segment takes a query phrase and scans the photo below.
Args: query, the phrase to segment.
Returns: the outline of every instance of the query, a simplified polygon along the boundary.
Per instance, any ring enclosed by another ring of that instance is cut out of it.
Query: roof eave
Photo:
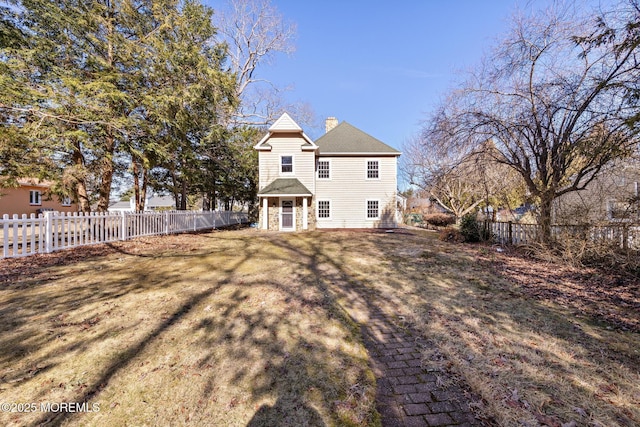
[[[275,194],[258,194],[258,197],[263,197],[261,198],[268,197],[310,197],[313,195],[310,193],[299,193],[291,194],[277,193]]]
[[[362,156],[393,157],[397,157],[401,155],[401,152],[319,152],[319,156],[348,156],[353,157]]]

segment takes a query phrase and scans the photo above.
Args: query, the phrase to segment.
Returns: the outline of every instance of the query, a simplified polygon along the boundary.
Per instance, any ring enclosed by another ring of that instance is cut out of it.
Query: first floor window
[[[282,156],[281,159],[281,172],[284,173],[292,173],[293,171],[293,156]]]
[[[41,192],[37,190],[30,190],[30,204],[33,205],[41,205]]]
[[[318,218],[322,218],[326,219],[330,218],[330,201],[326,200],[322,200],[318,201]]]
[[[379,218],[379,201],[377,200],[367,200],[367,219],[375,219]]]
[[[63,197],[61,201],[61,205],[64,206],[71,206],[71,201],[70,197]]]

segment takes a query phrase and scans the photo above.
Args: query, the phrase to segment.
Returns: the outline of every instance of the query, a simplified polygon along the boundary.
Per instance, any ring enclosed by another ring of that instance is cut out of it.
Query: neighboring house
[[[553,206],[553,222],[560,224],[605,224],[619,222],[638,222],[640,218],[639,204],[640,162],[636,160],[625,160],[617,162],[600,173],[598,177],[588,184],[584,190],[568,193],[556,199]]]
[[[18,180],[18,187],[0,188],[0,216],[7,214],[11,216],[14,214],[37,214],[45,211],[74,212],[78,211],[78,206],[69,198],[60,198],[54,195],[50,195],[49,191],[53,184],[52,182],[39,180],[34,178],[23,178]]]
[[[298,124],[285,112],[268,130],[268,134],[254,147],[259,153],[259,169],[260,229],[291,231],[319,228],[396,228],[397,160],[400,152],[345,122],[339,124],[335,118],[327,119],[326,134],[314,142],[306,135]]]
[[[430,198],[414,197],[410,197],[408,200],[408,207],[410,211],[419,213],[423,214],[442,213],[448,213],[450,212],[443,207],[434,200]]]
[[[175,200],[173,197],[169,196],[147,195],[144,210],[147,211],[160,211],[175,210]],[[110,212],[135,212],[135,202],[133,198],[128,201],[111,202],[107,210]]]

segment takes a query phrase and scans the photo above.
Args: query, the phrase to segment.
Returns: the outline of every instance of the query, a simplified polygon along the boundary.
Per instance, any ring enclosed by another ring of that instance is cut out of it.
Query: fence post
[[[9,215],[7,214],[3,214],[3,247],[3,257],[6,258],[9,256],[9,229],[8,225]]]
[[[165,212],[164,218],[165,222],[165,228],[164,232],[165,234],[169,234],[169,212]]]
[[[127,240],[128,236],[127,237],[128,233],[127,220],[126,213],[125,211],[121,211],[121,231],[120,235],[122,241]]]
[[[49,211],[44,212],[45,226],[45,253],[51,253],[53,250],[53,212]]]
[[[629,234],[628,225],[626,224],[623,225],[622,236],[622,244],[623,250],[627,251],[628,249],[628,238]]]
[[[508,237],[509,245],[513,245],[513,225],[512,221],[509,221],[508,224]]]

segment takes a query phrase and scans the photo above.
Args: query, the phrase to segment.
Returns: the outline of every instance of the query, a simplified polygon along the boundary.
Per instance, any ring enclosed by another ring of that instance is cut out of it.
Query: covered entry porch
[[[260,199],[260,211],[259,220],[261,229],[286,231],[309,230],[310,216],[314,216],[311,206],[312,194],[298,179],[292,178],[281,178],[274,181],[259,192],[258,195]]]

